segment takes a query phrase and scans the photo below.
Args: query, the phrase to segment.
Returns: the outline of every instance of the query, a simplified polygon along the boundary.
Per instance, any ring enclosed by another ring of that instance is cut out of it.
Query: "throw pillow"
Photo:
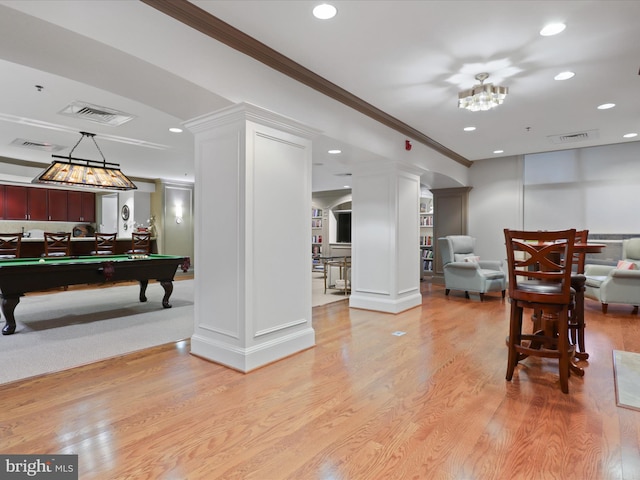
[[[465,257],[465,261],[468,262],[478,263],[480,259],[480,257],[478,256],[467,256],[469,257]]]
[[[635,269],[635,263],[629,261],[619,260],[616,268],[619,269],[631,270]]]

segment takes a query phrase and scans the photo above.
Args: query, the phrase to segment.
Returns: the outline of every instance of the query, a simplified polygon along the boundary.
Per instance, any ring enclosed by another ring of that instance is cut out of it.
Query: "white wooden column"
[[[393,164],[370,169],[366,172],[352,172],[352,265],[350,307],[393,313],[397,313],[421,305],[419,246],[419,214],[420,176],[408,168]]]
[[[292,120],[248,104],[240,104],[187,122],[187,127],[195,134],[195,253],[197,260],[195,275],[195,330],[191,342],[191,353],[243,372],[249,371],[315,345],[315,334],[311,322],[311,141],[316,132]]]

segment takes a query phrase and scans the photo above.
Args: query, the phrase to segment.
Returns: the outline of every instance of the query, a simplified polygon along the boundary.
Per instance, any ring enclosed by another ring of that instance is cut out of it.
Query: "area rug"
[[[616,392],[617,406],[638,410],[640,410],[640,354],[636,353],[613,350],[613,357],[614,373]]]
[[[193,280],[174,281],[174,289],[170,299],[173,308],[164,309],[161,303],[164,292],[162,286],[156,283],[150,283],[146,291],[148,302],[142,303],[138,302],[139,285],[117,286],[87,290],[64,291],[42,295],[24,295],[15,309],[17,333],[0,337],[0,384],[47,373],[59,371],[155,346],[190,338],[194,331]]]
[[[312,279],[312,307],[320,306],[335,302],[348,300],[350,294],[345,294],[343,291],[334,289],[327,289],[325,293],[324,284],[324,278],[322,274],[314,273]]]

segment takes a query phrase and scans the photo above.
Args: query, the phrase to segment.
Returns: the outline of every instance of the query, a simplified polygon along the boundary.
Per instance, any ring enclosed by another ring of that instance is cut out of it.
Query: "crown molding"
[[[141,0],[142,2],[220,42],[255,59],[279,72],[288,76],[327,96],[432,149],[464,166],[471,167],[471,161],[444,146],[423,133],[363,100],[262,43],[186,0]]]

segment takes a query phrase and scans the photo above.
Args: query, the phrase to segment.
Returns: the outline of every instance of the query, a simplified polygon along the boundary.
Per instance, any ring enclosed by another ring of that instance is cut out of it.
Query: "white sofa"
[[[606,315],[609,304],[625,304],[633,306],[633,313],[637,313],[640,302],[640,238],[623,239],[622,251],[623,261],[632,263],[634,269],[620,268],[616,266],[594,265],[589,264],[585,265],[585,274],[586,280],[584,297],[600,302],[602,306],[602,310]]]

